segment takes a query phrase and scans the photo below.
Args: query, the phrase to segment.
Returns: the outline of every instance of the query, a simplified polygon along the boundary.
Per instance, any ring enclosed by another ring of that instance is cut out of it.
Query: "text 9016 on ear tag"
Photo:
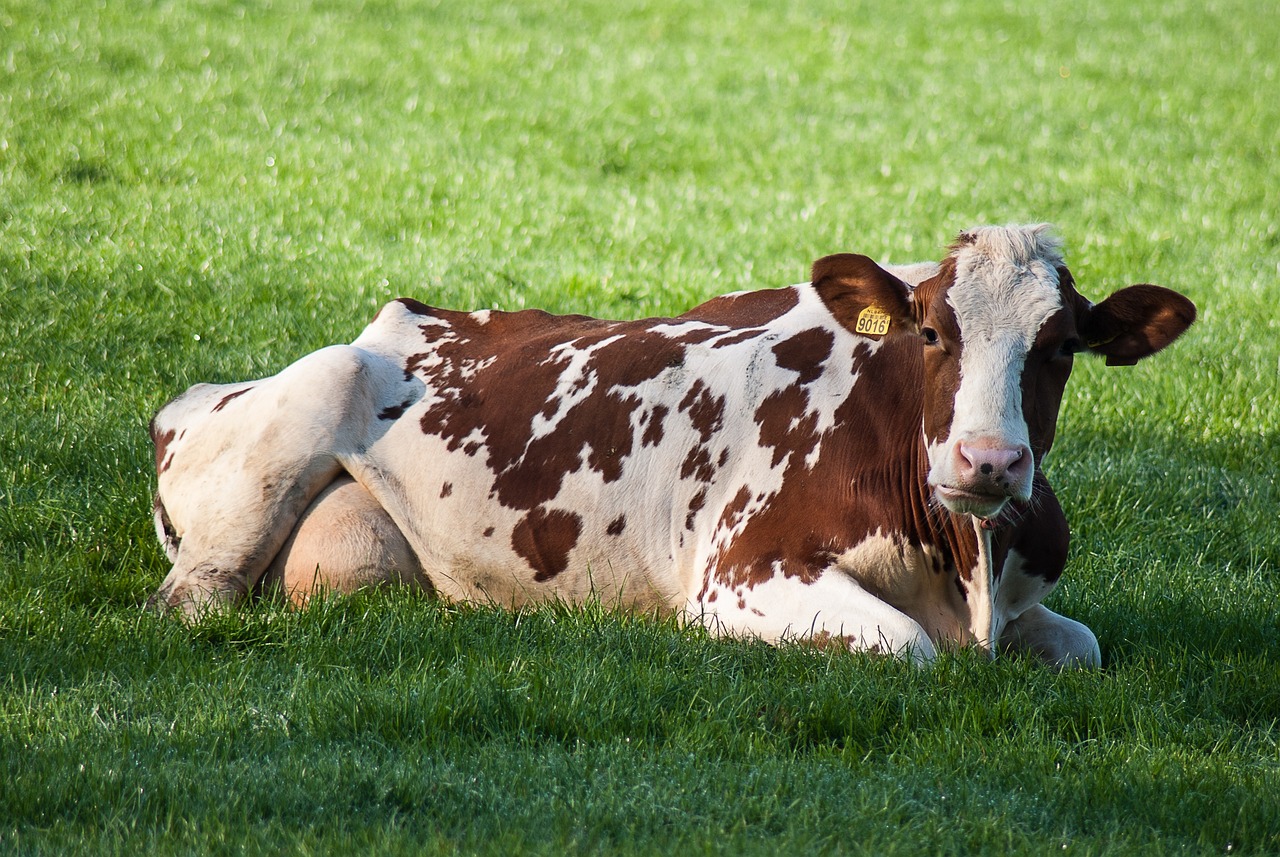
[[[890,316],[878,307],[871,305],[862,310],[858,317],[855,329],[858,334],[877,335],[885,335],[890,329]]]

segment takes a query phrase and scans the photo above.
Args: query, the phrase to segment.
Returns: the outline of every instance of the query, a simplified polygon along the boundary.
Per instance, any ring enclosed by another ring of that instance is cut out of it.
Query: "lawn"
[[[14,853],[899,853],[1277,853],[1280,849],[1280,293],[1279,15],[1250,0],[1003,3],[931,2],[387,2],[7,0],[0,14],[0,848]],[[718,292],[802,282],[816,256],[848,250],[895,262],[934,258],[964,226],[1045,220],[1058,224],[1079,289],[1096,300],[1129,282],[1160,282],[1197,302],[1201,320],[1171,351],[1130,369],[1078,360],[1048,470],[1074,528],[1071,567],[1049,605],[1092,626],[1103,644],[1104,670],[1060,675],[1025,661],[950,654],[926,671],[889,660],[716,640],[667,620],[553,606],[518,614],[379,593],[316,603],[300,613],[263,603],[191,628],[140,610],[167,570],[149,520],[154,471],[146,421],[189,383],[262,377],[321,345],[352,340],[384,300],[404,294],[442,307],[542,308],[620,318],[674,313]]]

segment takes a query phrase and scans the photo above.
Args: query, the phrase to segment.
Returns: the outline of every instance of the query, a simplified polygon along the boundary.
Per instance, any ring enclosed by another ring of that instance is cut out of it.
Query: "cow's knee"
[[[931,664],[937,657],[936,646],[920,624],[909,617],[903,615],[898,622],[882,622],[877,629],[879,639],[868,647],[875,652],[884,651],[910,660],[918,665]]]
[[[1095,634],[1084,624],[1055,613],[1038,603],[1010,623],[1001,636],[1000,647],[1011,652],[1027,652],[1054,666],[1078,668],[1099,668],[1102,662],[1099,644]]]
[[[403,585],[415,588],[429,588],[429,584],[414,553],[403,534],[368,491],[349,477],[344,476],[337,479],[316,497],[304,512],[295,528],[259,582],[259,590],[265,593],[282,593],[297,605],[302,605],[315,593],[325,591],[352,592],[362,588],[383,585]]]
[[[779,575],[731,598],[721,598],[718,591],[713,605],[709,599],[692,603],[685,609],[719,634],[756,637],[772,642],[792,641],[825,649],[832,648],[896,656],[923,665],[936,659],[936,647],[924,629],[916,620],[869,592],[844,574],[832,572],[806,584]]]

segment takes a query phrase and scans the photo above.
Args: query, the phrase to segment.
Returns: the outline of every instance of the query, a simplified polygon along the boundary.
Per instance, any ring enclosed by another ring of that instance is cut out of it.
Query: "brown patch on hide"
[[[663,422],[669,410],[665,405],[655,405],[649,414],[645,426],[642,441],[642,446],[656,446],[661,442],[664,433]]]
[[[153,419],[151,427],[151,437],[153,442],[155,454],[155,463],[157,474],[162,474],[167,471],[172,463],[172,456],[168,454],[168,447],[176,437],[176,432],[173,428],[159,433]]]
[[[789,337],[776,344],[772,350],[778,366],[798,373],[797,382],[801,385],[807,385],[817,380],[822,374],[823,366],[830,356],[834,338],[830,331],[820,328],[812,328]]]
[[[549,510],[538,506],[517,523],[512,534],[512,549],[522,557],[534,572],[534,579],[539,582],[550,580],[568,568],[568,555],[577,542],[582,530],[582,518],[575,513],[557,509]]]
[[[685,521],[685,529],[691,531],[694,529],[695,518],[697,514],[705,505],[707,497],[707,489],[703,488],[691,499]]]
[[[215,413],[222,411],[230,402],[243,395],[251,391],[254,387],[247,387],[247,388],[227,394],[213,407],[212,412]]]

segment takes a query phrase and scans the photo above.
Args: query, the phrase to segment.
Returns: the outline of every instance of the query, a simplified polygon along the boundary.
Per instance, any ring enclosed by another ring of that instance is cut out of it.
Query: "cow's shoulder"
[[[697,321],[737,329],[757,328],[769,326],[793,311],[800,305],[805,286],[791,286],[782,288],[733,292],[712,298],[682,314],[678,319],[686,321]]]

